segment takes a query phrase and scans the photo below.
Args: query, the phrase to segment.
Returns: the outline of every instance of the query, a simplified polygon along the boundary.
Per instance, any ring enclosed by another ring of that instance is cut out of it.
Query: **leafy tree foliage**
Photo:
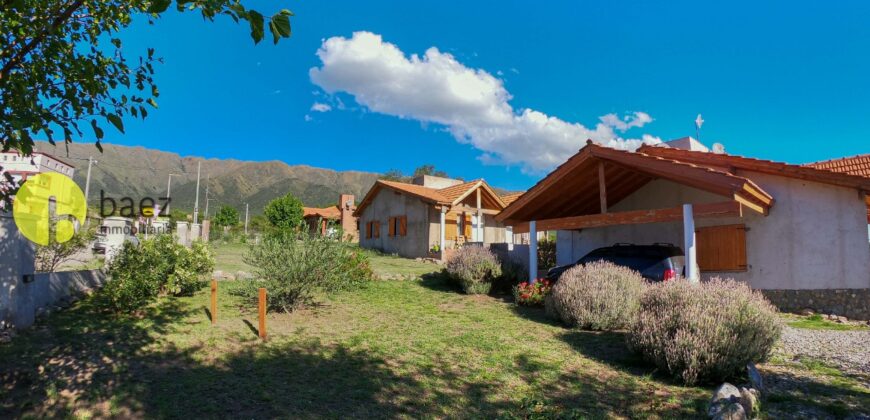
[[[379,176],[379,179],[391,181],[405,182],[407,178],[400,170],[396,169],[392,169]]]
[[[289,229],[298,227],[302,221],[303,215],[302,202],[291,193],[289,193],[284,196],[277,198],[269,202],[264,209],[264,213],[266,217],[273,226],[283,229]]]
[[[442,177],[450,177],[445,171],[441,170],[437,170],[434,165],[430,164],[425,164],[415,169],[413,176],[415,177],[425,175],[435,176]]]
[[[222,206],[212,220],[216,226],[236,226],[239,222],[239,212],[235,208],[228,206]]]
[[[136,59],[128,60],[117,33],[138,17],[147,18],[151,24],[172,6],[172,0],[0,0],[0,145],[3,151],[16,150],[27,156],[32,152],[34,136],[43,136],[53,144],[57,138],[67,143],[76,138],[94,139],[99,150],[106,123],[123,133],[125,118],[146,118],[150,109],[157,108],[158,88],[153,79],[155,64],[162,62],[151,47]],[[180,12],[198,11],[209,22],[219,15],[248,22],[253,41],[257,43],[264,38],[267,23],[274,43],[291,35],[290,10],[283,9],[267,19],[261,13],[247,8],[238,0],[175,0],[175,8]],[[11,177],[7,175],[5,188],[0,188],[0,199],[5,199],[16,190]]]

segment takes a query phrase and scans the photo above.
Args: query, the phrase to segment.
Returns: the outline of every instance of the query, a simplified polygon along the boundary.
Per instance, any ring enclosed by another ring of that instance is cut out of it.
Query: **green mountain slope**
[[[74,179],[84,189],[89,155],[99,162],[92,169],[89,204],[98,207],[101,192],[116,199],[129,196],[137,202],[144,197],[165,197],[169,174],[179,174],[172,177],[171,195],[173,207],[189,211],[193,210],[195,200],[197,164],[201,162],[200,208],[205,211],[206,184],[208,184],[209,210],[212,215],[221,205],[229,205],[243,211],[246,201],[252,214],[261,214],[266,203],[276,197],[292,192],[308,206],[327,206],[337,203],[339,194],[344,193],[354,194],[359,201],[377,179],[379,174],[355,171],[341,172],[301,165],[291,165],[278,161],[259,162],[182,157],[177,154],[138,147],[103,144],[103,154],[92,144],[69,144],[68,149],[62,145],[56,147],[44,142],[37,142],[37,151],[48,153],[68,162],[76,167]]]

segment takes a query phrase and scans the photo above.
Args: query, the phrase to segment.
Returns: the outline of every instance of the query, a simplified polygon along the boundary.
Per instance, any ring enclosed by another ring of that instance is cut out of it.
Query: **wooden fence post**
[[[211,285],[211,321],[212,325],[216,324],[217,318],[217,290],[218,288],[217,281],[213,279]]]
[[[259,304],[258,308],[259,312],[259,336],[262,340],[266,340],[267,336],[266,327],[266,288],[259,288]]]

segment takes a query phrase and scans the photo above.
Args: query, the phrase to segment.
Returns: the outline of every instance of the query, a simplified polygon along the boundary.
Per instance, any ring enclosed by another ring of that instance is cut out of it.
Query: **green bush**
[[[497,293],[512,294],[516,286],[529,280],[528,271],[524,266],[516,262],[509,260],[501,260],[501,276],[494,278],[491,293]]]
[[[256,275],[260,279],[249,283],[239,291],[245,297],[256,300],[258,288],[263,287],[267,289],[269,310],[291,311],[312,302],[320,295],[336,291],[358,288],[372,280],[374,276],[367,257],[359,248],[320,236],[286,231],[266,236],[259,244],[251,246],[245,257],[245,261],[256,268]]]
[[[480,246],[469,245],[461,248],[451,257],[447,264],[447,272],[451,278],[458,283],[466,294],[486,294],[490,292],[494,280],[502,275],[501,266],[495,255],[487,248]]]
[[[160,235],[151,239],[142,241],[138,247],[127,241],[108,267],[110,279],[101,291],[100,296],[104,305],[117,312],[130,312],[140,309],[161,295],[183,296],[190,295],[204,286],[214,267],[214,260],[205,244],[195,242],[190,249],[176,243],[171,235]]]
[[[693,284],[683,281],[674,281],[656,284],[649,287],[641,297],[637,320],[630,330],[629,339],[630,347],[661,368],[688,384],[710,381],[720,382],[743,372],[747,363],[764,361],[779,338],[782,328],[775,308],[759,292],[751,290],[746,284],[730,280],[716,279],[702,284]]]
[[[549,315],[563,321],[566,325],[582,329],[601,330],[615,330],[629,327],[636,313],[645,283],[640,274],[628,268],[614,265],[608,262],[594,262],[575,267],[562,274],[545,301],[546,310]]]
[[[553,268],[556,264],[556,240],[545,239],[538,242],[537,252],[538,258],[538,267],[543,270]]]

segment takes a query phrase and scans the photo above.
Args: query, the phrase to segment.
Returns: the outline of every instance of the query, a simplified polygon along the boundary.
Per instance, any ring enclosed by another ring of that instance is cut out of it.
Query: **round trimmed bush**
[[[446,270],[450,277],[459,284],[466,294],[488,294],[492,287],[493,280],[502,275],[501,266],[497,258],[489,249],[479,246],[470,245],[460,248],[448,261]]]
[[[639,273],[628,268],[615,265],[608,262],[595,262],[578,266],[567,271],[559,278],[545,302],[546,311],[549,315],[562,321],[568,326],[594,330],[615,330],[629,327],[637,311],[639,300],[644,288],[645,282]]]
[[[637,320],[631,328],[628,340],[629,346],[662,369],[690,384],[712,381],[719,382],[744,372],[747,363],[764,361],[779,338],[782,328],[775,307],[766,300],[760,292],[751,290],[745,283],[718,279],[700,284],[693,284],[683,281],[674,281],[655,284],[647,288],[641,299]]]

